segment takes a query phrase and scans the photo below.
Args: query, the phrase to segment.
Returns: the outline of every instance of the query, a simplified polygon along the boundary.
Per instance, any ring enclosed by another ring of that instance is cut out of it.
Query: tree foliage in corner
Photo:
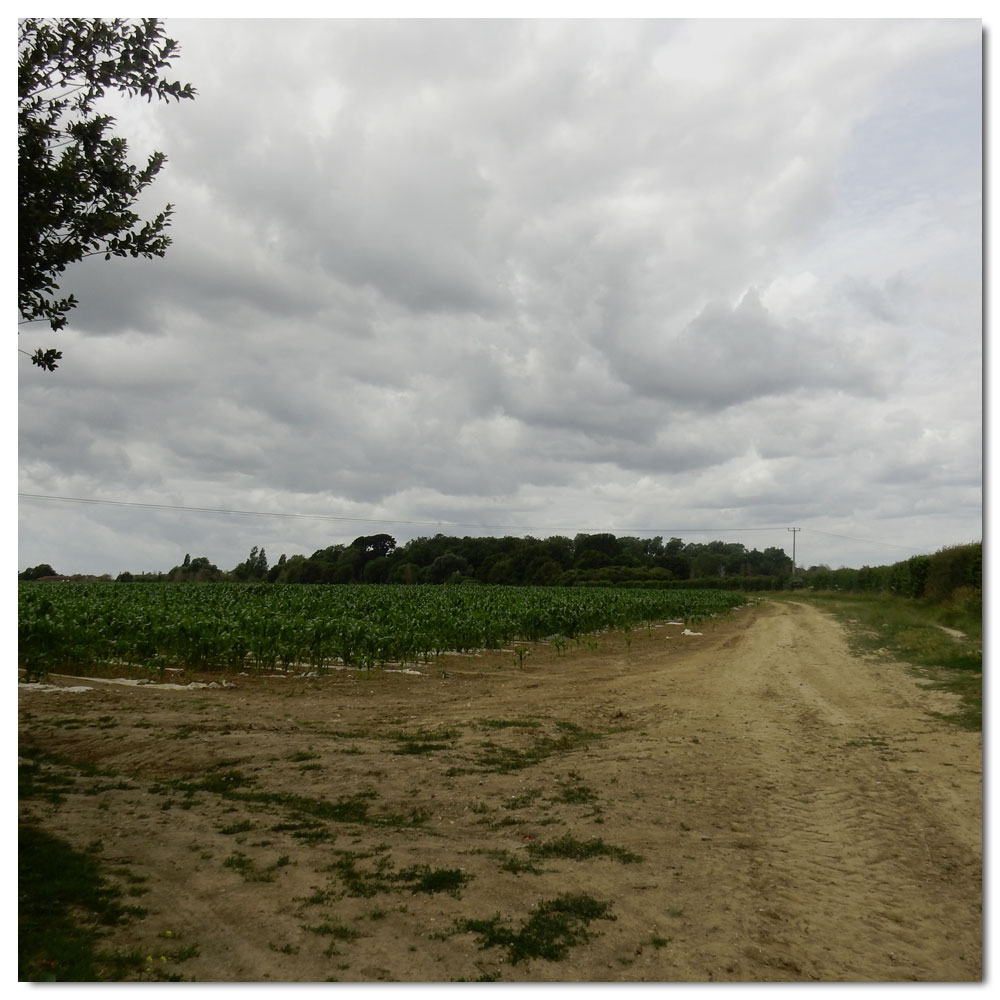
[[[165,234],[173,208],[169,204],[153,219],[143,222],[133,209],[140,193],[150,185],[167,160],[163,153],[153,152],[143,168],[129,163],[127,141],[111,132],[116,119],[97,110],[96,103],[110,91],[168,101],[195,97],[193,86],[165,80],[161,74],[179,50],[176,41],[165,37],[160,21],[148,18],[132,23],[123,19],[27,18],[19,20],[18,63],[18,183],[19,217],[18,288],[20,323],[47,320],[53,330],[60,330],[77,301],[73,295],[59,297],[59,280],[67,265],[89,256],[162,258],[171,241]],[[45,370],[55,370],[61,351],[38,348],[30,359]]]

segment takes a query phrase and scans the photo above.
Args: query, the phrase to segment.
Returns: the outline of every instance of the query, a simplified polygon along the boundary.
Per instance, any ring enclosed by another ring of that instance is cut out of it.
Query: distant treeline
[[[790,576],[793,562],[782,549],[748,550],[743,544],[718,541],[686,544],[679,538],[640,538],[602,533],[540,539],[529,537],[458,537],[442,535],[417,538],[401,546],[388,534],[360,536],[348,545],[336,544],[307,555],[283,555],[271,566],[263,548],[253,547],[245,561],[225,572],[204,556],[189,556],[167,573],[120,573],[119,582],[203,582],[226,581],[345,584],[349,583],[440,584],[470,583],[555,586],[702,586],[706,583],[738,589],[774,589]],[[49,564],[21,572],[19,579],[44,579],[58,576]]]
[[[747,549],[743,544],[723,542],[685,543],[679,538],[642,538],[602,533],[540,539],[529,537],[420,537],[401,546],[388,534],[361,536],[349,544],[332,545],[308,555],[283,555],[271,566],[263,548],[253,547],[245,561],[228,571],[221,570],[206,557],[186,558],[167,573],[120,573],[118,582],[202,582],[233,581],[302,584],[448,584],[475,583],[508,585],[720,588],[744,590],[780,590],[799,585],[817,590],[886,592],[905,597],[945,601],[962,588],[982,592],[982,542],[945,548],[932,555],[921,555],[890,565],[855,569],[814,566],[792,575],[793,562],[781,548]],[[48,563],[19,573],[19,579],[96,579],[92,577],[59,577]]]

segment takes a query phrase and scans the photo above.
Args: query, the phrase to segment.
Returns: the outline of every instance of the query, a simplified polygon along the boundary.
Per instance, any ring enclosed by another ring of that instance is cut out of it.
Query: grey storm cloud
[[[622,344],[617,368],[640,393],[664,396],[669,401],[699,410],[737,405],[762,396],[788,393],[802,388],[837,389],[859,395],[878,390],[878,373],[869,366],[871,352],[836,339],[814,334],[799,324],[778,323],[763,306],[756,289],[750,289],[734,308],[714,301],[674,336],[654,336],[640,341],[638,350]]]
[[[23,501],[20,562],[48,562],[65,572],[152,568],[177,548],[235,566],[251,543],[303,552],[363,533],[373,520],[403,539],[425,530],[406,521],[615,530],[616,526],[754,528],[788,523],[930,549],[976,535],[975,484],[981,481],[981,23],[961,20],[279,20],[168,20],[182,51],[172,70],[200,92],[182,107],[130,102],[112,106],[136,156],[162,148],[169,161],[144,202],[148,213],[174,203],[173,244],[163,261],[89,261],[67,272],[64,288],[81,300],[63,333],[21,333],[65,352],[53,376],[20,370],[20,491],[33,494],[360,518],[339,525],[157,513]],[[819,550],[815,562],[892,561],[900,550],[834,549]]]

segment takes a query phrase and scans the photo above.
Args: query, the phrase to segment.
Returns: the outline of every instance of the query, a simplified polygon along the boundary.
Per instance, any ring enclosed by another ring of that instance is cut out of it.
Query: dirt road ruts
[[[765,602],[703,625],[604,634],[565,652],[537,645],[520,670],[509,652],[443,658],[418,674],[338,673],[319,679],[229,677],[235,688],[180,690],[93,684],[88,691],[19,690],[22,756],[36,746],[50,755],[40,767],[66,770],[55,758],[96,764],[115,777],[78,775],[61,804],[26,798],[21,815],[81,848],[97,843],[105,866],[144,878],[146,918],[116,930],[105,946],[162,950],[164,930],[199,952],[170,970],[198,981],[443,981],[484,978],[512,981],[708,981],[949,982],[981,979],[982,740],[933,716],[954,706],[947,696],[926,690],[904,665],[852,654],[843,627],[805,602]],[[456,920],[502,916],[513,930],[524,926],[539,903],[569,891],[612,903],[613,920],[595,919],[561,960],[511,960],[501,947],[484,948]],[[424,892],[403,877],[423,869],[463,872],[461,892]],[[543,854],[537,849],[565,837],[630,853],[576,857]],[[307,816],[301,809],[339,800],[365,804],[354,819]],[[236,775],[230,794],[211,775]],[[88,686],[67,677],[59,686]]]

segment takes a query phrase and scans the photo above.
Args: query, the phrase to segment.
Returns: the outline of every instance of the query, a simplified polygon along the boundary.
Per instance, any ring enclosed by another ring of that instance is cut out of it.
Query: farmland
[[[19,663],[30,678],[51,671],[75,672],[115,665],[162,671],[167,669],[261,671],[285,668],[324,670],[339,664],[366,668],[419,663],[445,652],[465,652],[545,639],[568,643],[604,629],[627,629],[670,618],[693,624],[746,603],[745,595],[728,591],[478,586],[333,585],[303,586],[222,583],[218,584],[19,583]]]
[[[854,653],[846,628],[804,601],[771,600],[702,621],[581,633],[581,641],[524,643],[448,656],[411,670],[254,671],[182,678],[190,683],[138,683],[118,667],[18,686],[21,979],[222,982],[612,982],[968,982],[982,977],[982,735],[951,723],[960,701],[882,653]],[[147,594],[168,602],[184,592],[154,589]],[[73,594],[51,583],[52,606]]]

